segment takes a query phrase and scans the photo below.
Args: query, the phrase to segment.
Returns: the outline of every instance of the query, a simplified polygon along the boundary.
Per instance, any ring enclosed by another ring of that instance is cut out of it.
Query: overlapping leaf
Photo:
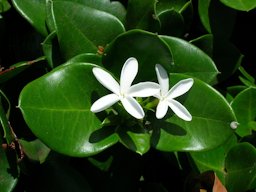
[[[235,97],[231,104],[232,108],[233,108],[236,115],[239,123],[239,128],[235,131],[242,137],[248,135],[250,135],[255,128],[256,108],[255,110],[256,102],[256,89],[252,87],[244,90]]]
[[[210,149],[219,146],[232,136],[233,132],[230,126],[230,123],[236,120],[232,109],[223,96],[215,90],[203,82],[194,78],[194,83],[190,91],[181,99],[182,103],[192,115],[192,121],[187,122],[179,118],[169,109],[169,113],[167,113],[166,118],[162,120],[155,119],[152,124],[154,132],[153,143],[157,149],[165,151],[197,151]],[[172,84],[186,77],[179,75],[170,75],[169,79]]]
[[[52,4],[51,11],[53,14],[54,24],[56,25],[56,29],[61,51],[63,55],[66,59],[70,59],[72,57],[85,52],[90,53],[97,53],[98,46],[103,46],[103,47],[118,35],[124,32],[124,27],[120,20],[114,16],[106,12],[77,3],[69,1],[53,1]]]
[[[48,34],[45,21],[46,17],[46,0],[14,0],[12,1],[14,6],[19,12],[23,17],[27,19],[27,21],[31,23],[35,29],[36,29],[42,34],[45,36]]]
[[[72,156],[88,156],[99,152],[118,141],[117,135],[111,135],[103,138],[98,142],[93,143],[89,141],[91,134],[102,127],[100,118],[90,111],[91,103],[98,98],[98,94],[102,95],[105,93],[105,89],[97,82],[92,73],[93,64],[79,63],[72,63],[60,67],[48,74],[32,82],[25,87],[21,93],[19,100],[19,107],[22,112],[26,122],[35,135],[53,150]]]
[[[249,11],[255,8],[256,6],[256,1],[254,0],[241,0],[237,1],[229,0],[220,0],[224,5],[225,3],[225,5],[237,10],[244,11]]]
[[[201,50],[200,49],[184,40],[178,38],[167,36],[160,36],[160,37],[169,47],[172,53],[173,57],[173,63],[169,66],[171,67],[170,72],[175,73],[181,73],[190,75],[198,78],[208,83],[213,83],[215,80],[218,73],[218,71],[212,59]]]

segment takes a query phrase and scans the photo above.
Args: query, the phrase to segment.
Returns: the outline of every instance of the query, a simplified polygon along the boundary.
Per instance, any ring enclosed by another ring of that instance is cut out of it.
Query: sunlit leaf
[[[249,11],[255,8],[256,6],[256,1],[254,0],[241,0],[237,1],[229,0],[220,0],[221,2],[227,6],[237,10],[244,11]]]
[[[19,107],[23,114],[24,119],[34,134],[47,145],[52,149],[71,156],[88,156],[99,152],[119,141],[116,135],[108,135],[104,137],[104,135],[93,143],[89,141],[91,134],[102,127],[100,117],[90,111],[91,104],[98,98],[98,94],[103,96],[106,90],[97,81],[92,72],[92,67],[95,65],[83,63],[71,63],[59,67],[55,70],[28,84],[21,92],[19,100]]]
[[[213,83],[215,80],[218,73],[218,71],[212,59],[201,50],[187,41],[178,38],[167,36],[160,36],[161,39],[165,42],[166,42],[170,49],[172,53],[174,62],[170,65],[171,68],[169,72],[176,73],[181,73],[190,75],[198,78],[208,83]]]
[[[241,92],[236,96],[231,104],[232,107],[237,117],[237,118],[239,125],[239,126],[236,131],[241,137],[251,134],[252,128],[249,124],[249,122],[254,121],[256,117],[256,107],[255,109],[256,103],[256,88],[251,87],[246,89]]]
[[[180,102],[185,106],[192,116],[192,121],[185,121],[176,116],[170,108],[164,119],[160,120],[154,119],[152,125],[155,132],[153,135],[153,142],[156,148],[165,151],[200,151],[214,148],[222,144],[230,138],[234,131],[230,128],[230,123],[237,120],[236,119],[230,106],[222,95],[212,88],[203,82],[194,78],[194,83],[191,89],[181,98]],[[187,77],[180,75],[170,75],[169,79],[172,84],[176,83],[179,80],[184,79]],[[203,102],[203,105],[199,104]]]
[[[106,12],[77,3],[69,1],[53,1],[52,6],[52,10],[54,22],[56,26],[57,35],[62,53],[67,60],[76,55],[87,52],[88,53],[97,53],[97,46],[105,46],[113,39],[118,35],[124,31],[124,27],[120,20],[119,20],[114,16]]]

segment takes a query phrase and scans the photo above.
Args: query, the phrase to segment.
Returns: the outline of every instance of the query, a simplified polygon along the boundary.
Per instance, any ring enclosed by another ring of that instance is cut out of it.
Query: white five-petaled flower
[[[166,71],[161,65],[157,64],[155,67],[156,72],[158,81],[160,86],[160,92],[154,96],[158,98],[159,102],[156,109],[156,117],[159,119],[163,118],[166,114],[169,106],[175,114],[182,119],[186,121],[191,121],[192,117],[188,110],[180,103],[174,99],[186,93],[192,87],[193,83],[194,82],[192,78],[185,79],[180,81],[176,84],[169,90],[169,79]]]
[[[137,74],[138,70],[138,63],[135,58],[131,57],[131,58],[127,59],[123,66],[121,73],[120,80],[120,85],[109,73],[102,69],[97,67],[93,67],[93,73],[96,78],[104,87],[113,92],[113,93],[107,95],[102,97],[93,103],[90,110],[95,113],[102,111],[106,109],[114,104],[119,101],[120,101],[127,112],[134,117],[138,119],[142,119],[145,115],[143,109],[134,97],[147,97],[155,95],[159,90],[159,86],[157,83],[149,82],[143,82],[133,85],[131,85]]]

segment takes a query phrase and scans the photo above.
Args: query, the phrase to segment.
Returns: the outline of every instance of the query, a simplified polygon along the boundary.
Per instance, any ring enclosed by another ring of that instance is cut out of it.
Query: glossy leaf
[[[190,91],[180,98],[180,102],[185,106],[192,116],[192,121],[184,121],[174,114],[170,109],[165,117],[165,119],[161,120],[154,119],[152,126],[155,132],[153,135],[153,143],[157,149],[165,151],[195,151],[208,150],[217,147],[229,139],[232,135],[233,131],[230,126],[230,122],[236,121],[233,111],[223,96],[214,89],[198,79],[194,78],[194,83]],[[186,76],[180,75],[170,75],[169,79],[172,85],[179,80],[187,78]]]
[[[203,25],[208,32],[209,33],[211,33],[211,29],[209,17],[209,8],[211,0],[198,0],[198,11],[200,19]]]
[[[226,171],[226,186],[228,190],[229,191],[236,192],[247,191],[251,189],[255,189],[256,185],[256,177],[255,179],[256,171],[256,167],[255,163],[256,159],[256,151],[254,146],[248,143],[240,143],[235,146],[231,149],[227,155],[225,163]]]
[[[190,75],[198,78],[208,83],[210,83],[214,82],[216,77],[218,73],[218,71],[212,59],[201,50],[195,46],[184,40],[178,38],[166,36],[160,36],[161,39],[165,42],[166,42],[170,49],[172,53],[174,62],[170,66],[171,68],[169,72],[181,73]]]
[[[200,173],[211,170],[215,172],[220,180],[225,186],[225,179],[226,175],[225,168],[225,159],[230,149],[237,144],[237,140],[235,135],[232,135],[230,139],[226,142],[220,146],[212,150],[199,152],[190,152],[190,154],[197,168],[200,172]]]
[[[65,58],[68,59],[76,55],[87,52],[88,53],[97,53],[97,46],[104,46],[121,33],[125,31],[123,24],[114,16],[106,12],[82,5],[82,4],[69,1],[54,1],[52,4],[52,9],[54,21],[56,25],[57,34],[61,50]],[[69,48],[72,47],[72,49]]]
[[[39,161],[41,163],[45,162],[45,161],[47,157],[50,152],[50,149],[38,139],[31,141],[21,140],[23,139],[19,140],[19,141],[25,154],[26,154],[28,158],[35,161]]]
[[[88,7],[89,7],[103,11],[111,14],[118,18],[118,19],[124,23],[125,21],[126,11],[124,7],[121,3],[117,1],[103,0],[70,0],[68,1],[76,2],[80,3]]]
[[[235,131],[242,137],[248,135],[249,135],[253,132],[250,131],[255,128],[250,126],[250,122],[255,120],[256,116],[256,108],[255,110],[256,102],[256,88],[251,88],[253,87],[245,89],[236,96],[231,104],[232,107],[237,117],[237,118],[239,125],[238,129]]]
[[[125,61],[130,57],[134,57],[138,60],[139,66],[138,74],[136,79],[140,81],[148,81],[156,78],[155,69],[155,64],[159,63],[166,68],[169,69],[172,62],[172,55],[169,49],[163,41],[155,34],[140,30],[131,30],[119,36],[112,42],[107,46],[104,52],[103,59],[103,63],[104,67],[114,73],[117,77],[120,75],[121,69]],[[145,71],[145,68],[150,69]]]
[[[95,142],[89,142],[91,134],[102,127],[100,115],[92,113],[90,109],[92,102],[98,98],[98,95],[104,95],[106,90],[101,86],[93,75],[92,70],[93,65],[84,63],[72,63],[59,67],[53,71],[28,84],[21,92],[19,100],[19,107],[23,114],[24,119],[34,134],[48,146],[52,149],[64,154],[72,156],[88,156],[99,152],[119,141],[116,135],[104,135]]]
[[[66,62],[66,64],[73,63],[93,63],[98,65],[98,66],[102,65],[102,60],[101,56],[100,56],[96,54],[87,53],[83,53],[83,54],[78,55],[72,58]]]
[[[45,22],[46,18],[46,1],[44,0],[14,0],[12,1],[14,6],[19,12],[28,22],[32,24],[33,27],[39,31],[42,35],[47,36],[48,33],[47,30]]]
[[[155,0],[129,0],[128,3],[126,19],[126,27],[128,30],[133,29],[140,29],[147,30],[153,32],[154,32],[158,31],[160,26],[159,23],[159,22],[155,14],[155,8],[157,1]]]
[[[120,127],[118,133],[120,140],[121,143],[129,149],[141,155],[145,154],[150,148],[150,139],[151,135],[143,130],[142,130],[138,132],[137,128],[134,127],[135,130],[127,130],[123,127]]]
[[[237,1],[229,0],[220,0],[221,2],[227,6],[237,10],[244,11],[249,11],[255,8],[256,6],[256,1],[254,0],[241,0]]]

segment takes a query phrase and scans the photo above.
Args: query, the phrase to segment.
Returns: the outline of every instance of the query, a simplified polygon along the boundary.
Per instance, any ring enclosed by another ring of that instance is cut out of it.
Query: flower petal
[[[178,101],[171,99],[169,100],[168,98],[167,102],[169,106],[177,116],[186,121],[191,121],[192,119],[192,117],[188,110],[180,103]]]
[[[102,97],[93,103],[93,105],[92,105],[90,110],[94,113],[96,113],[104,110],[108,108],[118,101],[119,101],[119,96],[115,94],[109,94],[107,95]]]
[[[129,96],[127,97],[126,97],[122,99],[121,100],[121,101],[123,105],[123,106],[128,113],[134,117],[138,119],[142,119],[144,116],[145,115],[143,110],[142,108],[137,101],[133,98]]]
[[[169,79],[168,75],[166,71],[160,64],[156,64],[155,68],[157,76],[158,81],[161,89],[161,94],[163,97],[166,93],[167,95],[167,93],[169,89]]]
[[[93,70],[92,69],[94,75],[99,82],[106,88],[114,93],[118,95],[120,94],[120,87],[117,81],[107,72],[100,68],[96,67],[94,67]]]
[[[158,93],[160,89],[160,88],[159,84],[152,82],[142,82],[131,86],[129,90],[128,91],[129,96],[134,97],[147,97],[152,96]]]
[[[131,57],[132,58],[128,58],[123,66],[121,73],[120,80],[120,89],[122,93],[126,93],[130,87],[137,74],[138,70],[138,62],[135,58]]]
[[[159,101],[159,102],[156,109],[156,118],[158,119],[162,119],[166,114],[168,110],[168,104],[164,101]]]
[[[191,78],[187,78],[189,79],[185,79],[180,81],[171,88],[167,94],[167,97],[173,99],[171,98],[175,98],[182,95],[188,91],[192,86],[194,82],[195,81]]]

